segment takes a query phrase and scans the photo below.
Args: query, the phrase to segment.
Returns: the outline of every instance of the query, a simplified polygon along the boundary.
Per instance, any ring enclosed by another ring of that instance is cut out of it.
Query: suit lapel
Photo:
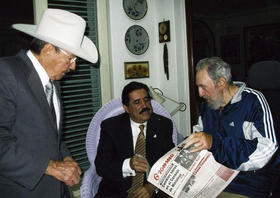
[[[156,118],[155,114],[153,113],[148,121],[147,125],[146,136],[146,140],[147,144],[151,143],[151,142],[155,142],[150,140],[157,140],[157,136],[158,137],[160,132],[159,129],[160,124],[159,124],[157,119]],[[153,147],[153,145],[151,144],[149,146]]]
[[[133,139],[131,125],[130,120],[128,114],[124,113],[120,123],[121,129],[119,135],[118,133],[117,135],[120,140],[121,144],[121,145],[126,151],[127,156],[132,156],[134,153],[133,143]],[[122,134],[121,136],[120,134],[121,132]]]
[[[43,114],[47,114],[47,116],[50,122],[52,127],[57,131],[56,126],[52,118],[51,110],[50,110],[42,84],[38,74],[35,69],[32,63],[26,54],[26,52],[24,51],[22,51],[18,54],[24,62],[27,67],[23,67],[23,70],[27,78],[28,85],[29,85],[31,90],[32,90],[33,95],[36,99],[43,112]]]
[[[153,120],[153,114],[152,114],[149,120],[148,119],[146,134],[146,139],[150,139],[154,132],[153,133],[154,129],[154,126],[156,126],[154,121]]]

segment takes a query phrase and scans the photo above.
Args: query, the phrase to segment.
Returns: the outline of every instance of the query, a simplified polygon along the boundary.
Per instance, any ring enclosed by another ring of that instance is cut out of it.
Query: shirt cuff
[[[136,175],[135,171],[131,169],[130,164],[130,159],[132,158],[129,158],[124,160],[122,168],[123,175],[124,179],[125,177],[134,176]]]

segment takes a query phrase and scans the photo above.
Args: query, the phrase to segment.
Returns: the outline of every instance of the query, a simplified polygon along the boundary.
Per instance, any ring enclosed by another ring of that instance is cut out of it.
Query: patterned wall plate
[[[146,14],[148,8],[146,0],[123,0],[123,7],[125,12],[131,19],[138,20],[142,19]]]
[[[130,27],[129,27],[125,35],[125,43],[129,51],[134,54],[139,55],[145,53],[148,48],[149,44],[149,38],[148,34],[144,28],[138,25],[134,25]]]

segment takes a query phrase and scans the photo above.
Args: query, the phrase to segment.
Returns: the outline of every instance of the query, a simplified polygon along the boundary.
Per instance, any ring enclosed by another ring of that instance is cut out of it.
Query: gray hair
[[[197,64],[196,68],[196,72],[200,71],[201,70],[206,69],[210,78],[212,79],[216,86],[218,82],[218,81],[221,77],[225,78],[228,84],[232,84],[232,81],[231,68],[229,64],[225,62],[219,57],[212,57],[208,58],[205,58],[200,60]]]

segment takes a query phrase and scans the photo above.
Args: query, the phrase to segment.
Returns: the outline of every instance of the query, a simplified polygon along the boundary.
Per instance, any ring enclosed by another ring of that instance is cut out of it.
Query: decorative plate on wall
[[[148,8],[146,0],[123,0],[123,7],[125,12],[131,19],[138,20],[142,19],[146,14]]]
[[[138,25],[134,25],[130,27],[129,27],[125,35],[125,43],[129,51],[134,54],[139,55],[145,53],[148,48],[149,44],[149,38],[148,34],[144,28]]]

